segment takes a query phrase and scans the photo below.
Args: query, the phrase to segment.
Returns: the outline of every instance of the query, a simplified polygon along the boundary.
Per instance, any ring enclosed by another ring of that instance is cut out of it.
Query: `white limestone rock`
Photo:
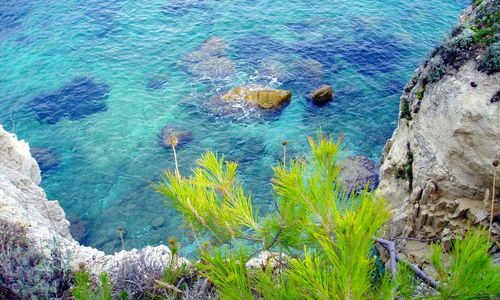
[[[170,264],[171,253],[168,247],[162,245],[155,247],[149,246],[141,250],[122,251],[109,256],[103,252],[90,247],[83,246],[73,239],[69,230],[70,222],[66,220],[64,212],[57,201],[48,201],[43,189],[38,186],[41,179],[39,167],[34,159],[30,156],[29,146],[26,142],[18,140],[14,134],[8,133],[0,124],[0,219],[26,227],[28,237],[34,247],[48,255],[53,247],[57,247],[63,253],[73,269],[76,270],[83,265],[95,279],[101,272],[107,272],[112,282],[116,282],[122,274],[122,264],[135,265],[144,279],[158,274],[158,270]],[[177,258],[176,264],[190,264],[185,258]]]

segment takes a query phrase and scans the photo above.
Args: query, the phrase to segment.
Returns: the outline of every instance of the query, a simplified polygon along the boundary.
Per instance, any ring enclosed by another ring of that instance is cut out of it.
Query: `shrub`
[[[445,265],[443,257],[444,253],[442,246],[434,245],[432,256],[432,264],[438,272],[441,285],[439,299],[498,299],[500,296],[500,266],[493,263],[488,251],[491,246],[486,229],[479,230],[469,230],[461,240],[456,240],[452,248],[449,258],[449,263]]]
[[[403,118],[407,119],[408,121],[412,120],[411,110],[410,109],[410,105],[408,99],[404,99],[402,102],[401,109],[400,117]]]
[[[497,1],[490,1],[489,5],[485,5],[478,10],[474,21],[474,25],[471,29],[475,32],[473,37],[475,42],[481,45],[486,46],[498,41],[499,38],[498,33],[500,29],[500,12],[499,7]]]
[[[99,277],[99,285],[93,289],[90,284],[89,278],[89,274],[85,271],[78,271],[75,276],[75,281],[76,285],[71,291],[73,296],[75,300],[112,300],[112,287],[109,281],[108,275],[106,273],[102,273]]]
[[[431,58],[428,64],[428,67],[426,75],[426,80],[429,82],[435,82],[439,80],[444,75],[446,70],[446,66],[441,56],[438,55]]]
[[[473,39],[474,32],[469,28],[467,28],[455,36],[448,40],[449,41],[445,44],[444,49],[449,53],[454,55],[458,55],[461,51],[467,50],[472,44],[474,40]]]
[[[480,69],[490,74],[496,72],[500,71],[500,42],[497,42],[489,46],[483,58],[481,59],[480,64]]]
[[[67,265],[63,262],[62,255],[55,247],[48,259],[43,254],[32,248],[27,238],[25,228],[17,224],[13,224],[4,220],[0,220],[0,298],[13,299],[43,299],[62,298],[67,296],[70,284],[69,269]]]
[[[480,5],[483,1],[484,0],[473,0],[472,2],[472,6],[476,7]]]
[[[208,152],[202,156],[189,178],[178,177],[174,172],[166,171],[163,182],[156,186],[157,190],[171,199],[171,205],[181,212],[186,223],[200,234],[208,234],[211,238],[211,249],[203,251],[198,269],[217,286],[218,293],[222,299],[255,299],[255,293],[265,298],[298,299],[309,297],[326,299],[334,297],[371,298],[376,294],[371,282],[375,268],[372,250],[375,238],[390,215],[384,200],[366,190],[358,194],[347,194],[338,178],[341,167],[339,162],[340,142],[319,132],[317,140],[309,138],[312,154],[308,159],[299,158],[277,165],[274,169],[273,187],[276,195],[275,200],[276,211],[272,211],[260,218],[254,211],[251,197],[245,192],[237,177],[237,163],[225,161],[215,153]],[[293,258],[289,260],[289,266],[277,276],[270,266],[255,270],[247,270],[246,265],[252,255],[267,250],[281,252]]]
[[[416,96],[416,97],[418,100],[422,100],[424,96],[425,91],[425,87],[421,87],[418,91],[417,89]]]
[[[306,158],[297,158],[279,163],[274,169],[272,184],[275,193],[274,202],[275,209],[262,216],[254,212],[251,198],[245,191],[237,176],[237,163],[227,162],[216,154],[209,151],[200,158],[190,177],[184,178],[176,172],[166,171],[162,182],[156,185],[157,191],[168,197],[169,203],[181,212],[186,223],[193,229],[195,236],[205,234],[210,240],[209,244],[200,247],[201,258],[197,266],[199,273],[215,285],[220,299],[411,299],[424,296],[440,299],[458,298],[463,299],[496,297],[500,291],[498,266],[494,266],[487,253],[489,245],[484,233],[471,233],[453,247],[451,265],[447,270],[442,263],[442,250],[436,249],[432,259],[434,264],[439,271],[441,284],[437,287],[437,293],[426,295],[416,287],[421,283],[407,265],[399,264],[398,271],[390,276],[388,272],[377,270],[373,253],[375,237],[380,234],[390,214],[383,199],[365,190],[360,193],[347,194],[338,177],[341,167],[338,159],[340,155],[340,139],[336,142],[319,131],[316,140],[309,138],[312,154]],[[249,268],[248,262],[262,251],[271,251],[268,259],[261,259],[257,267]],[[412,152],[408,149],[408,165],[402,170],[406,177],[411,177]]]

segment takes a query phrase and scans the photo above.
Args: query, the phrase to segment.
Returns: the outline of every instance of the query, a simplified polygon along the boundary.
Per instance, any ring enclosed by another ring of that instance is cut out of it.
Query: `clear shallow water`
[[[148,184],[158,180],[163,169],[173,167],[171,153],[160,146],[158,136],[165,125],[192,132],[193,140],[178,151],[182,173],[187,174],[194,160],[207,149],[216,150],[239,162],[241,176],[263,210],[269,205],[269,180],[272,166],[281,153],[281,141],[288,140],[290,153],[308,151],[305,136],[321,125],[326,131],[344,134],[345,145],[351,154],[364,155],[378,161],[383,146],[396,126],[400,91],[424,56],[449,32],[459,13],[469,2],[460,0],[430,1],[426,0],[356,1],[202,1],[188,0],[166,1],[43,1],[3,0],[0,5],[0,123],[34,147],[49,148],[60,157],[60,165],[43,174],[42,184],[50,199],[58,199],[80,234],[81,242],[111,252],[120,248],[117,227],[125,227],[127,248],[163,243],[167,236],[178,235],[186,247],[190,243],[177,214],[165,206]],[[262,116],[251,113],[222,116],[205,107],[211,96],[243,83],[259,83],[293,90],[293,101],[280,112],[269,116]],[[186,61],[185,56],[198,49],[211,37],[223,38],[229,49],[216,54],[234,66],[234,71],[196,74],[204,64],[196,66]],[[310,87],[329,82],[336,90],[336,100],[323,107],[312,107],[304,98]],[[281,70],[278,74],[268,74],[265,65]]]

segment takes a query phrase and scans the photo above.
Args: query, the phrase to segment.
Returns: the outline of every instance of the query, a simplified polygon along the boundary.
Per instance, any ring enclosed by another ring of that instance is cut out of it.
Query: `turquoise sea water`
[[[117,228],[124,226],[127,248],[164,243],[167,236],[178,235],[185,246],[190,243],[177,214],[163,204],[148,183],[159,180],[162,169],[172,168],[172,153],[160,146],[159,135],[165,126],[192,132],[192,140],[178,151],[182,173],[187,174],[195,159],[207,149],[216,150],[239,162],[241,175],[259,207],[265,210],[270,203],[269,182],[272,166],[281,153],[281,141],[289,140],[289,152],[300,153],[307,150],[306,136],[321,126],[327,131],[342,134],[350,154],[365,155],[378,161],[383,146],[396,126],[400,91],[424,57],[451,29],[459,13],[469,2],[461,0],[313,1],[284,0],[270,1],[257,0],[213,1],[180,0],[118,1],[49,1],[1,0],[0,8],[0,123],[35,147],[48,148],[61,159],[59,165],[44,173],[42,184],[50,198],[59,200],[82,243],[110,252],[121,248]],[[267,115],[252,111],[237,111],[226,115],[207,106],[211,96],[243,83],[259,83],[293,90],[293,100],[282,111]],[[336,91],[336,99],[324,107],[313,106],[304,99],[309,89],[322,83],[330,83]],[[213,36],[228,45],[216,48],[216,53],[193,62],[185,58]]]

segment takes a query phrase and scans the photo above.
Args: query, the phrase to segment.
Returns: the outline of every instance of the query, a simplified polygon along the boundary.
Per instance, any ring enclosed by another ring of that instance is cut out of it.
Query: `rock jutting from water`
[[[107,103],[104,101],[108,96],[110,89],[109,85],[96,82],[93,78],[87,77],[77,77],[61,88],[51,93],[34,98],[29,104],[29,108],[36,113],[38,120],[52,124],[54,124],[67,117],[72,120],[79,120],[96,113],[107,110]]]
[[[321,86],[314,90],[309,93],[308,98],[311,102],[317,105],[323,105],[327,103],[332,100],[334,96],[334,92],[332,87],[328,85],[321,85]]]
[[[291,100],[292,94],[291,92],[287,90],[272,89],[261,85],[253,84],[243,85],[232,89],[222,96],[222,99],[226,101],[234,101],[243,100],[264,109],[274,109],[279,108]]]

